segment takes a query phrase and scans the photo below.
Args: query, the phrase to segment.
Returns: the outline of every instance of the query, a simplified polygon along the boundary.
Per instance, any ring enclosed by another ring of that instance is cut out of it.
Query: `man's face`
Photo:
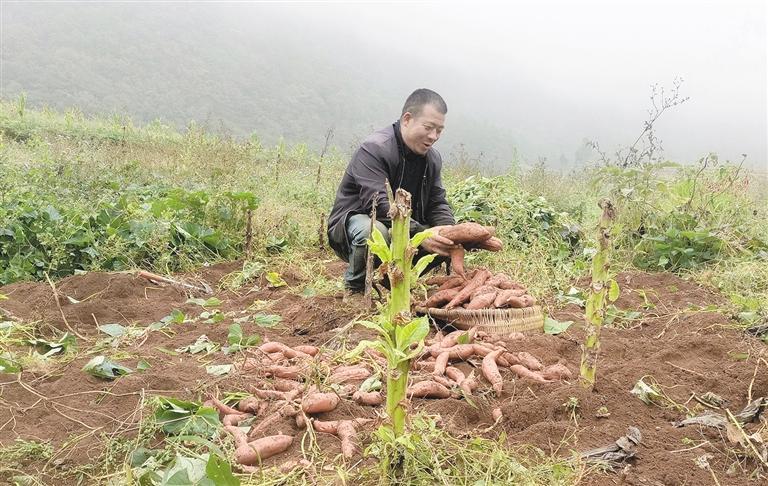
[[[401,130],[403,138],[407,146],[414,152],[421,155],[426,154],[429,149],[440,137],[445,125],[445,115],[441,113],[431,104],[426,104],[419,115],[413,116],[410,112],[406,112],[401,119]]]

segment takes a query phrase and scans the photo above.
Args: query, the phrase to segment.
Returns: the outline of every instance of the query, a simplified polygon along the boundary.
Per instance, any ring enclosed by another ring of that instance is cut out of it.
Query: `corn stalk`
[[[600,334],[605,317],[607,302],[613,302],[618,298],[620,290],[618,284],[610,275],[610,256],[612,236],[611,231],[612,225],[615,218],[615,208],[609,199],[602,199],[598,204],[602,211],[598,226],[598,249],[592,260],[590,291],[586,302],[585,325],[586,334],[582,352],[580,371],[580,382],[584,388],[592,388],[594,384],[600,347]]]
[[[379,332],[378,341],[362,341],[351,354],[357,354],[367,347],[374,348],[386,356],[388,362],[386,411],[390,420],[394,437],[400,437],[405,431],[406,415],[405,405],[408,376],[412,362],[423,350],[424,340],[429,330],[429,324],[426,317],[414,318],[410,313],[411,293],[411,286],[436,255],[425,255],[414,265],[412,261],[418,247],[431,233],[427,231],[421,232],[410,238],[409,234],[411,207],[411,194],[399,188],[393,197],[388,185],[390,200],[390,209],[388,215],[392,221],[389,245],[375,226],[371,238],[368,242],[370,251],[381,259],[382,265],[381,271],[385,271],[391,286],[388,302],[380,307],[380,313],[370,321],[363,321],[359,323]]]

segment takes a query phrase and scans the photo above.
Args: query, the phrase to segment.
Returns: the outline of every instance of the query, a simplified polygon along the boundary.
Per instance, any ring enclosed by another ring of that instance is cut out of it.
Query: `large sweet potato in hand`
[[[477,223],[469,222],[459,224],[441,229],[440,235],[451,240],[456,244],[473,243],[478,243],[488,239],[492,236],[486,227]]]

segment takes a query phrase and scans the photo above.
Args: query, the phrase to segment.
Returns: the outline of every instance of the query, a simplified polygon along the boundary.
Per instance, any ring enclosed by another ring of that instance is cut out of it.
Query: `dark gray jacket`
[[[347,219],[353,214],[370,214],[373,196],[378,193],[377,219],[389,227],[391,223],[388,217],[389,205],[384,182],[388,179],[394,191],[401,185],[405,168],[405,149],[398,132],[400,123],[397,122],[371,134],[354,153],[337,191],[335,202],[328,219],[328,236],[329,244],[339,256],[348,255],[350,251],[346,230]],[[446,198],[441,179],[442,160],[440,155],[433,147],[427,151],[425,171],[422,180],[419,209],[419,214],[412,214],[411,234],[433,226],[455,224],[455,219]]]

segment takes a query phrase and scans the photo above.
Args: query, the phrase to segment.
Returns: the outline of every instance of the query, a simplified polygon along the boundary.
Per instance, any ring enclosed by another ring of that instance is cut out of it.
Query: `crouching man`
[[[447,106],[441,96],[429,89],[418,89],[407,98],[398,121],[371,134],[353,154],[337,191],[335,202],[328,219],[328,241],[335,253],[350,264],[344,276],[346,288],[353,292],[363,292],[366,278],[366,264],[367,240],[370,236],[372,200],[378,194],[375,224],[388,242],[391,223],[388,217],[389,206],[384,181],[389,181],[393,191],[401,187],[412,195],[411,235],[430,228],[434,234],[422,243],[414,260],[427,253],[439,254],[428,268],[436,266],[445,261],[453,242],[439,234],[443,227],[455,224],[454,215],[445,197],[446,192],[441,181],[442,158],[433,146],[438,141],[444,128]]]

